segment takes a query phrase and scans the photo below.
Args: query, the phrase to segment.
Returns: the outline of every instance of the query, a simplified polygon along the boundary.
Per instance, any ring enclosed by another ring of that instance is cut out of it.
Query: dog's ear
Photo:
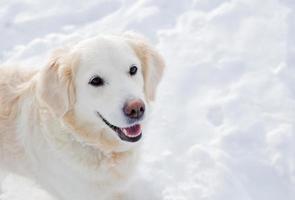
[[[37,85],[37,93],[41,101],[45,103],[48,107],[56,116],[61,117],[68,111],[72,108],[75,100],[75,91],[73,83],[74,75],[74,66],[77,65],[77,59],[75,56],[68,54],[66,50],[58,50],[53,53],[46,67],[40,71],[39,79]]]
[[[124,33],[124,36],[131,45],[137,55],[141,61],[143,71],[143,75],[145,84],[145,93],[148,99],[148,100],[152,101],[155,99],[156,91],[158,85],[162,77],[165,66],[165,63],[162,57],[157,51],[155,48],[151,47],[147,41],[143,36],[133,33]]]

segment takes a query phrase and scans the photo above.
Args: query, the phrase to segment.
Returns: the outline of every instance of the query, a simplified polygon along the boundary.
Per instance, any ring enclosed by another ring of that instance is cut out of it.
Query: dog
[[[157,87],[162,77],[165,66],[162,56],[141,36],[136,34],[124,34],[120,35],[102,35],[86,39],[68,48],[61,49],[54,51],[46,66],[39,69],[34,69],[14,67],[0,67],[0,164],[2,171],[10,171],[33,179],[43,188],[58,199],[65,200],[87,200],[124,199],[124,193],[128,188],[128,181],[136,168],[139,155],[139,151],[151,105],[155,98]]]

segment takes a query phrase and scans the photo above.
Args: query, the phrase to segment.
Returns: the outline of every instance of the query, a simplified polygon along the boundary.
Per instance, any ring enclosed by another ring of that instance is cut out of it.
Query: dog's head
[[[150,102],[154,100],[156,88],[161,78],[164,67],[164,63],[160,55],[140,37],[132,35],[126,35],[122,36],[102,36],[86,40],[80,43],[70,50],[64,50],[55,52],[47,67],[42,72],[39,80],[38,91],[40,98],[48,107],[55,116],[60,118],[64,125],[70,128],[75,137],[81,141],[108,150],[117,150],[128,147],[141,139],[146,118],[150,108]]]

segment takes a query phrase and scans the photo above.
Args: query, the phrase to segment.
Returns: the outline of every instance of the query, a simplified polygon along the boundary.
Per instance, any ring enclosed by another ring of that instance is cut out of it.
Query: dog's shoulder
[[[18,170],[13,168],[17,168],[21,165],[14,164],[17,160],[20,161],[24,156],[24,150],[17,140],[17,121],[18,111],[19,105],[23,95],[27,89],[32,78],[36,73],[36,71],[30,70],[23,70],[18,67],[14,66],[1,66],[0,69],[0,160],[1,168],[8,168],[13,171],[17,172]]]

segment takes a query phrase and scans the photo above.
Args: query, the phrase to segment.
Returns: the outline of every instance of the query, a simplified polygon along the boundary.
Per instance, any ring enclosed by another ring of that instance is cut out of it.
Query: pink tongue
[[[137,125],[135,125],[131,127],[126,128],[122,128],[123,133],[127,135],[128,136],[137,136],[141,134],[141,127],[138,123]]]

